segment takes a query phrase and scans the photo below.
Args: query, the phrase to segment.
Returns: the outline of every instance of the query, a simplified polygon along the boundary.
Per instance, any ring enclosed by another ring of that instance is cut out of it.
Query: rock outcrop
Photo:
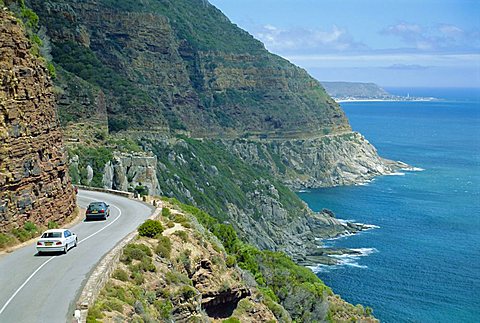
[[[267,172],[269,168],[255,165],[255,163],[247,159],[243,160],[236,156],[233,149],[216,141],[206,140],[181,139],[150,142],[149,146],[158,157],[158,163],[161,170],[158,174],[160,187],[163,193],[170,197],[175,197],[186,203],[199,206],[233,225],[242,238],[262,249],[283,251],[300,261],[316,250],[319,243],[318,238],[328,238],[343,234],[356,232],[363,229],[361,225],[347,224],[339,221],[333,217],[331,212],[314,213],[292,192],[279,182],[278,177]]]
[[[53,86],[47,71],[40,60],[32,55],[30,51],[31,45],[20,22],[6,11],[0,10],[0,231],[4,232],[20,227],[27,221],[45,225],[50,221],[62,222],[75,209],[75,197],[68,173],[67,156],[63,146],[61,133],[56,112]]]
[[[157,157],[154,155],[150,155],[143,153],[123,153],[115,152],[112,161],[109,161],[105,166],[103,174],[103,188],[125,191],[133,191],[140,186],[147,190],[145,193],[151,195],[160,195],[161,193],[157,177]]]
[[[347,132],[339,134],[325,135],[316,138],[281,140],[249,140],[243,139],[223,142],[228,148],[232,152],[247,163],[268,169],[285,184],[295,190],[310,188],[327,187],[359,184],[367,182],[376,176],[389,174],[401,168],[409,167],[405,163],[383,159],[379,156],[376,149],[360,134],[355,132]]]

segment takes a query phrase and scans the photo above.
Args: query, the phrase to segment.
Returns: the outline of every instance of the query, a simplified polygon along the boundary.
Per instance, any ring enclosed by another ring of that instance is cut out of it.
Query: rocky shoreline
[[[342,221],[345,226],[345,231],[335,236],[328,238],[316,239],[320,244],[313,250],[307,252],[307,254],[301,259],[297,260],[298,264],[309,267],[312,267],[320,265],[338,265],[342,263],[337,256],[351,255],[354,256],[362,256],[362,252],[355,249],[331,247],[325,247],[322,241],[328,240],[332,240],[344,237],[352,236],[361,232],[378,228],[378,227],[374,225],[357,223],[346,221]]]

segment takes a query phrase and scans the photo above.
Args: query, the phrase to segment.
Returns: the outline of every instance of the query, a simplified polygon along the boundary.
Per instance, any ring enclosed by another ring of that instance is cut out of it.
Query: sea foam
[[[357,249],[350,249],[359,253],[355,254],[349,254],[335,255],[331,255],[331,257],[336,259],[339,262],[335,265],[329,265],[319,264],[315,266],[306,266],[309,268],[315,273],[325,272],[329,272],[331,270],[337,269],[343,266],[356,267],[354,268],[367,269],[369,266],[359,264],[358,261],[360,257],[368,256],[370,254],[378,252],[378,250],[374,248],[355,248]]]
[[[425,171],[425,169],[417,167],[406,167],[408,168],[403,168],[400,170],[414,172],[418,172]]]
[[[392,172],[394,173],[385,174],[388,176],[405,176],[405,173],[403,172]]]

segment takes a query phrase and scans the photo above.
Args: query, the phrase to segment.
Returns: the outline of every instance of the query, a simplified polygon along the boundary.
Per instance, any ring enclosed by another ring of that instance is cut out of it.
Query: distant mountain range
[[[374,100],[403,101],[427,101],[432,100],[435,98],[427,97],[421,97],[401,96],[394,95],[388,92],[375,83],[347,82],[321,82],[328,94],[333,97],[335,101],[363,101],[361,100],[369,101]]]

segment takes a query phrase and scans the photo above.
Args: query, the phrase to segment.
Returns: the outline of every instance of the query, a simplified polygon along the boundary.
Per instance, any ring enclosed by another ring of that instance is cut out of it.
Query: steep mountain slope
[[[375,149],[361,136],[352,132],[343,111],[325,92],[319,82],[310,77],[305,71],[266,51],[263,45],[247,33],[234,25],[217,9],[204,0],[118,1],[30,0],[30,4],[38,14],[52,45],[52,55],[57,69],[61,120],[70,143],[72,160],[80,167],[74,171],[81,182],[98,185],[103,175],[103,185],[119,189],[109,174],[116,161],[105,161],[119,146],[113,138],[135,141],[139,150],[154,152],[158,160],[158,187],[153,189],[149,180],[150,191],[164,194],[203,208],[224,221],[231,221],[244,238],[263,248],[285,251],[301,259],[316,247],[315,238],[357,231],[362,227],[342,224],[326,212],[314,215],[285,185],[294,188],[352,184],[393,170],[397,165],[378,157]],[[136,167],[131,167],[121,176],[131,180],[136,174]],[[130,190],[145,187],[141,182],[131,183]]]
[[[66,152],[63,146],[62,137],[56,114],[53,86],[44,63],[32,53],[33,49],[24,29],[23,24],[8,11],[0,10],[0,233],[14,232],[19,239],[28,238],[28,231],[32,231],[37,223],[46,227],[49,222],[62,223],[67,216],[71,215],[75,207],[75,198],[69,177]]]
[[[30,1],[33,7],[45,25],[52,40],[54,61],[64,69],[99,87],[112,97],[107,102],[110,130],[137,129],[163,130],[167,128],[188,130],[195,137],[238,136],[260,133],[281,136],[349,130],[348,123],[342,111],[325,92],[319,83],[310,77],[305,71],[266,51],[261,43],[229,22],[223,14],[204,0],[142,1],[141,5],[123,1],[104,1]]]

